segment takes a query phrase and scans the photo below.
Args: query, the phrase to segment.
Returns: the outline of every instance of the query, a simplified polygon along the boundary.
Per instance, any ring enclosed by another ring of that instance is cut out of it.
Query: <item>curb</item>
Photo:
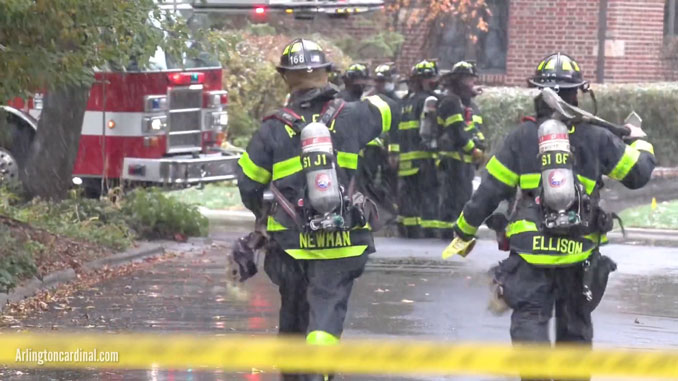
[[[15,288],[10,293],[0,293],[0,313],[4,310],[8,302],[17,302],[30,297],[42,290],[52,289],[64,283],[72,281],[77,275],[74,269],[70,268],[53,272],[44,276],[42,281],[35,277],[27,281],[23,284]],[[165,249],[162,245],[149,242],[142,242],[139,246],[130,250],[88,262],[81,266],[82,270],[89,271],[99,269],[105,266],[117,266],[137,261],[149,257],[160,255],[164,253]]]

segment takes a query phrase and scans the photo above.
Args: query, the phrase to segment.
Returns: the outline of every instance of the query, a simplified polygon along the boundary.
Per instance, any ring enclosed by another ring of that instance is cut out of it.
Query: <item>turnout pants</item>
[[[470,200],[473,192],[473,180],[475,173],[474,165],[470,163],[466,163],[452,158],[442,158],[440,164],[440,170],[442,186],[440,188],[440,204],[441,238],[447,238],[452,239],[454,235],[452,227],[461,213],[465,204]]]
[[[435,237],[438,226],[437,222],[438,210],[438,183],[435,163],[433,159],[422,160],[418,163],[419,171],[413,175],[400,178],[398,189],[398,202],[399,214],[398,223],[400,235],[407,238]]]
[[[555,343],[575,343],[591,346],[593,334],[591,313],[597,304],[591,305],[584,296],[584,264],[580,263],[568,267],[548,268],[538,267],[525,262],[516,252],[511,255],[496,267],[494,273],[495,278],[503,287],[503,296],[508,306],[513,309],[510,332],[513,343],[529,342],[550,343],[549,322],[555,311]],[[602,296],[607,280],[608,270],[601,268],[605,281],[603,285],[593,288],[598,302]]]
[[[281,306],[279,316],[279,334],[301,334],[306,336],[308,342],[314,344],[312,337],[328,337],[338,340],[342,333],[349,300],[354,280],[362,274],[367,260],[367,254],[356,257],[327,260],[296,260],[283,251],[278,245],[273,243],[266,256],[264,265],[265,271],[273,283],[278,286],[281,299]],[[289,375],[283,375],[283,380],[323,380],[325,376],[315,375]],[[332,344],[331,342],[315,343],[316,344]]]

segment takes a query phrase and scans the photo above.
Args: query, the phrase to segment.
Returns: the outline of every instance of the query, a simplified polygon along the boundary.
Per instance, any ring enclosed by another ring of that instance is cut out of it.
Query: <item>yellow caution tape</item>
[[[442,259],[447,259],[452,256],[456,254],[465,257],[471,252],[474,247],[476,243],[476,238],[466,241],[459,237],[455,237],[452,241],[444,250],[442,254]]]
[[[249,371],[253,368],[270,371],[326,373],[333,372],[360,374],[462,374],[517,375],[542,378],[578,378],[593,375],[609,377],[626,377],[634,379],[645,377],[678,377],[678,351],[664,351],[609,349],[595,349],[573,346],[560,346],[555,349],[539,345],[513,347],[508,345],[471,343],[455,344],[440,342],[408,341],[346,340],[335,346],[310,346],[301,338],[227,336],[119,334],[0,334],[0,363],[11,368],[31,368],[38,367],[61,368],[190,369],[194,370],[219,368],[229,371]],[[68,352],[72,361],[76,353],[92,353],[110,360],[93,358],[69,362]],[[43,365],[38,365],[36,353],[43,356]]]

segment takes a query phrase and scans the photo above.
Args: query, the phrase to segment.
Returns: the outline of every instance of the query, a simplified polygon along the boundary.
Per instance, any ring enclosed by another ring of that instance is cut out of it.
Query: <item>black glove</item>
[[[239,281],[242,282],[252,277],[257,273],[256,258],[256,250],[263,248],[267,242],[265,236],[258,232],[252,232],[246,236],[239,238],[235,243],[232,249],[231,255],[231,259],[237,267],[232,270],[234,277],[239,275]]]

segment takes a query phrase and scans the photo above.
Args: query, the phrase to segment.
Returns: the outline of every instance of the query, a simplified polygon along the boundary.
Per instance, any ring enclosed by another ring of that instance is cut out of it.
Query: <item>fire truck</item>
[[[100,192],[104,186],[103,178],[114,184],[122,181],[147,184],[186,185],[235,179],[240,149],[222,149],[228,126],[228,93],[223,88],[221,66],[206,54],[192,59],[174,60],[158,48],[147,67],[141,68],[132,63],[123,70],[101,70],[96,72],[84,117],[76,161],[73,170],[74,183],[83,185],[94,194]],[[6,106],[0,105],[7,112],[11,139],[0,148],[0,181],[19,180],[19,168],[36,132],[45,94],[38,93],[27,99],[15,99]],[[273,9],[288,13],[299,11],[308,12],[311,5],[316,11],[327,10],[328,3],[340,12],[357,1],[362,7],[383,4],[381,0],[323,0],[301,1],[269,0],[264,2],[236,0],[158,0],[161,7],[182,13],[235,12],[247,8],[255,15]]]

